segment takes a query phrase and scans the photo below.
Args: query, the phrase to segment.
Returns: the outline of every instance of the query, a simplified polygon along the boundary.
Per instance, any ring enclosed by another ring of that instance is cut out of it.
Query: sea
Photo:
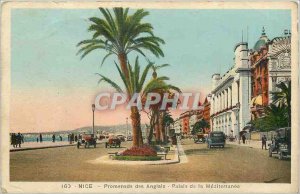
[[[39,141],[39,134],[23,134],[24,138],[24,142],[37,142],[37,137]],[[45,142],[50,141],[48,142],[52,142],[52,134],[42,134],[43,141]],[[67,134],[63,134],[61,135],[62,137],[62,141],[68,141],[68,137]],[[55,139],[55,141],[61,141],[58,134],[57,136],[56,134]]]

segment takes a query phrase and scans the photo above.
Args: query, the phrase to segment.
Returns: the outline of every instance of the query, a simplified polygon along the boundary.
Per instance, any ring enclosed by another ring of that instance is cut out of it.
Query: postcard
[[[138,1],[132,2],[72,2],[67,1],[23,2],[2,2],[1,12],[1,192],[6,193],[295,193],[299,192],[298,167],[299,85],[298,46],[298,4],[294,2],[157,2]]]

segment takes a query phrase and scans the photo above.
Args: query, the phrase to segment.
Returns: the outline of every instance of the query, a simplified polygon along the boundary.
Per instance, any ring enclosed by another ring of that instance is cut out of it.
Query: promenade
[[[206,144],[195,144],[192,140],[182,139],[182,148],[179,152],[182,162],[164,165],[146,165],[138,164],[132,165],[105,163],[91,163],[91,161],[95,161],[101,157],[107,157],[109,152],[116,152],[130,147],[132,142],[123,142],[120,148],[105,148],[105,144],[100,144],[95,148],[84,149],[82,146],[79,150],[74,146],[60,147],[53,149],[46,149],[30,150],[10,153],[10,181],[96,181],[113,182],[117,181],[128,182],[224,182],[257,183],[289,183],[291,179],[290,175],[291,171],[291,160],[280,160],[268,157],[268,151],[259,149],[255,149],[245,146],[240,146],[232,144],[226,144],[225,148],[216,148],[208,149]],[[170,154],[166,159],[172,159]]]
[[[41,149],[50,148],[59,147],[72,146],[76,145],[76,143],[70,144],[69,142],[65,141],[57,141],[55,142],[46,141],[42,142],[25,142],[21,144],[21,147],[18,147],[14,148],[11,144],[10,147],[10,152],[21,151],[28,150]]]

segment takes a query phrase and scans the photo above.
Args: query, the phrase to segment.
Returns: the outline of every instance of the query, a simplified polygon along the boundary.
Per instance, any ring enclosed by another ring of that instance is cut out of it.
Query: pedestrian
[[[39,137],[38,138],[37,136],[36,141],[39,142]]]
[[[62,141],[62,136],[60,134],[59,139],[60,137],[60,141]]]
[[[78,138],[76,134],[75,137],[75,142],[77,142]]]
[[[11,136],[11,143],[15,149],[16,146],[16,137],[15,133],[12,133]]]
[[[242,136],[243,145],[244,144],[245,144],[246,137],[244,133]]]
[[[41,143],[43,142],[43,138],[41,132],[39,136],[40,140],[40,144]]]
[[[16,147],[20,146],[18,147],[21,148],[21,140],[22,142],[21,138],[21,134],[19,132],[16,137],[16,145],[17,143]]]
[[[52,138],[52,142],[55,142],[55,134],[53,134]]]
[[[262,140],[261,138],[262,142],[262,150],[263,148],[264,146],[266,151],[267,150],[266,145],[267,140],[266,135],[263,135]]]
[[[21,142],[24,143],[24,136],[25,135],[21,134]]]

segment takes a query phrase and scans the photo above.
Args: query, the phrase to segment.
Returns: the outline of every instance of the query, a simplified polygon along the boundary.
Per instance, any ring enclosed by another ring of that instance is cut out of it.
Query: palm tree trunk
[[[160,143],[161,135],[159,124],[159,114],[154,115],[156,116],[156,119],[154,127],[155,131],[155,138],[157,143]]]
[[[127,66],[127,57],[125,53],[120,53],[118,54],[118,58],[121,68],[121,69],[125,76],[128,81],[129,75],[129,74]]]
[[[151,144],[153,136],[154,127],[156,122],[155,110],[151,110],[152,114],[150,120],[150,128],[149,133],[147,139],[148,139],[148,143]]]
[[[132,125],[133,141],[133,147],[140,147],[142,144],[142,142],[140,138],[142,136],[141,131],[140,118],[141,120],[139,111],[137,107],[133,106],[132,108],[131,106],[131,117]]]
[[[165,133],[164,118],[164,113],[165,113],[163,110],[161,113],[160,111],[159,117],[159,121],[160,135],[160,141],[163,143],[165,143],[165,138],[166,140]]]
[[[139,146],[142,146],[143,144],[143,139],[141,127],[140,126],[139,135]]]

